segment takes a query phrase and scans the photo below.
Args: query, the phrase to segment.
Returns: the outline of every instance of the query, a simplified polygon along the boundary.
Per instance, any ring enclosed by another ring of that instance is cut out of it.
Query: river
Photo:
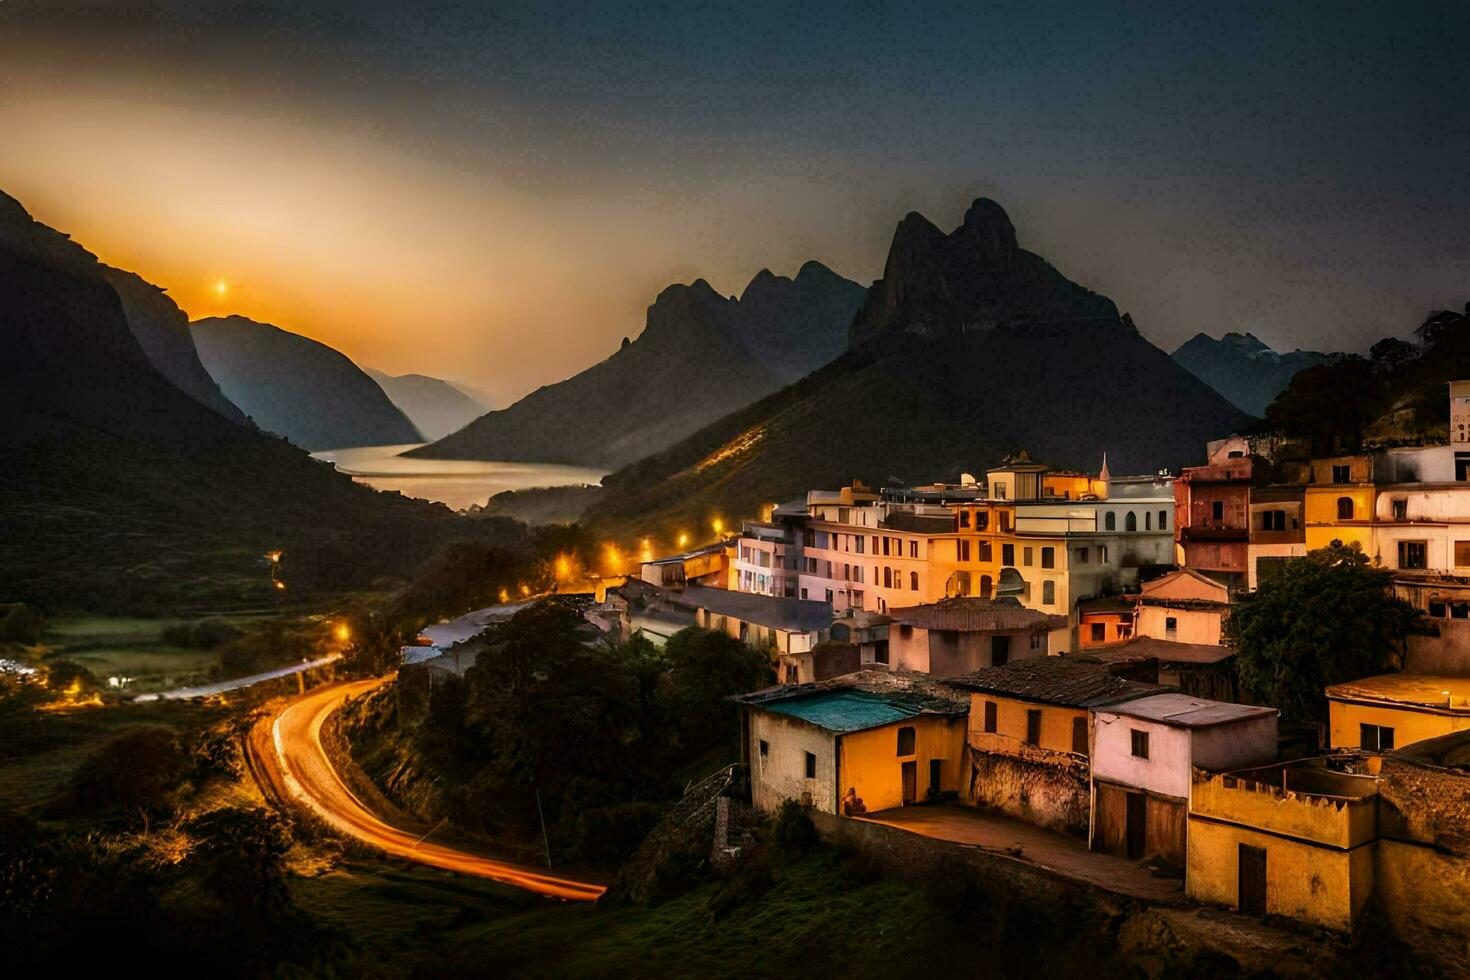
[[[607,471],[556,464],[500,461],[440,460],[402,457],[401,453],[417,448],[419,444],[404,444],[321,451],[312,456],[334,464],[339,471],[379,490],[398,491],[405,495],[443,503],[458,511],[475,504],[484,505],[493,494],[508,490],[600,483]]]

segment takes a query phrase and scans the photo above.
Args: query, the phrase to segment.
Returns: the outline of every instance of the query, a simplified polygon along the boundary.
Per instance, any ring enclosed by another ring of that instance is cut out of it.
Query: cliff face
[[[917,214],[905,218],[896,232],[883,279],[874,284],[853,327],[854,346],[845,355],[787,388],[721,420],[657,455],[614,473],[603,482],[608,492],[588,517],[610,531],[705,526],[711,512],[731,519],[756,513],[763,503],[788,499],[812,488],[839,486],[856,477],[880,486],[893,475],[910,483],[957,479],[960,472],[982,470],[1018,448],[1054,465],[1096,468],[1106,450],[1113,472],[1152,472],[1197,461],[1207,440],[1226,434],[1249,419],[1146,340],[1109,300],[1070,282],[1043,260],[1018,248],[1010,222],[993,202],[976,201],[961,228],[947,236]]]
[[[1216,340],[1203,333],[1197,334],[1173,352],[1173,359],[1191,373],[1210,386],[1243,411],[1256,416],[1263,416],[1267,407],[1300,370],[1335,359],[1340,355],[1298,350],[1286,353],[1277,353],[1252,334],[1231,332]]]
[[[309,451],[422,442],[422,435],[377,383],[340,352],[318,342],[270,325],[237,316],[199,320],[190,326],[202,362],[230,400],[262,427]]]
[[[817,367],[841,351],[847,327],[862,297],[862,288],[811,261],[792,279],[761,271],[738,299],[721,296],[703,280],[667,287],[648,309],[645,330],[606,360],[562,382],[543,387],[505,409],[483,415],[461,431],[413,453],[427,458],[469,458],[568,463],[613,468],[662,450],[734,408],[744,406]]]
[[[905,332],[930,337],[955,336],[1023,322],[1117,318],[1118,312],[1112,301],[1071,282],[1040,257],[1019,248],[1011,220],[997,203],[981,198],[973,203],[960,226],[947,236],[920,214],[910,213],[898,224],[887,259],[883,278],[870,287],[861,312],[851,327],[850,344],[856,347],[886,333]]]

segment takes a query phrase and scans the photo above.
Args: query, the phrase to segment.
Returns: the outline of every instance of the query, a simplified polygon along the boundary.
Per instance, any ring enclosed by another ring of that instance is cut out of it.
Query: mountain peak
[[[988,198],[977,198],[966,212],[961,228],[970,241],[979,245],[985,254],[998,257],[1018,249],[1015,229],[1009,217],[1001,205]]]

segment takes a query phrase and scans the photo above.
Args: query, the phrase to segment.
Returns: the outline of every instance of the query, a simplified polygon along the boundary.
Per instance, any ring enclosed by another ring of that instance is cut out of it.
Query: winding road
[[[423,830],[393,825],[370,810],[349,787],[332,763],[321,737],[323,725],[349,698],[364,694],[383,684],[387,678],[332,683],[309,691],[285,704],[279,712],[258,724],[248,740],[253,770],[265,793],[307,808],[334,829],[390,855],[436,867],[486,878],[549,897],[574,901],[594,901],[606,890],[600,884],[578,881],[427,841]]]

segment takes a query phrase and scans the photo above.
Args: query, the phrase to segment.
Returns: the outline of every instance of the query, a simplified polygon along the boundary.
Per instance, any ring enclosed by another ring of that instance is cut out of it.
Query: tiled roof
[[[1149,637],[1137,637],[1123,642],[1097,646],[1087,648],[1087,655],[1106,662],[1125,662],[1152,658],[1162,663],[1181,663],[1207,665],[1221,663],[1235,654],[1230,648],[1217,645],[1185,643]]]
[[[934,603],[910,607],[890,608],[889,614],[895,623],[937,631],[985,632],[1019,630],[1028,629],[1042,631],[1064,628],[1067,624],[1066,616],[1055,616],[1022,607],[1018,603],[975,597],[952,597]]]
[[[671,603],[705,609],[716,614],[730,617],[745,622],[792,632],[809,632],[829,629],[834,617],[831,605],[822,601],[770,596],[692,585],[679,592],[670,592],[667,597]]]
[[[1130,613],[1134,612],[1137,596],[1114,595],[1116,596],[1102,596],[1081,600],[1077,606],[1079,613]]]
[[[950,683],[958,687],[1031,701],[1083,708],[1113,704],[1145,695],[1167,692],[1167,687],[1127,680],[1111,672],[1107,666],[1094,660],[1062,656],[1047,656],[1024,659],[1002,666],[985,668],[950,679]]]

